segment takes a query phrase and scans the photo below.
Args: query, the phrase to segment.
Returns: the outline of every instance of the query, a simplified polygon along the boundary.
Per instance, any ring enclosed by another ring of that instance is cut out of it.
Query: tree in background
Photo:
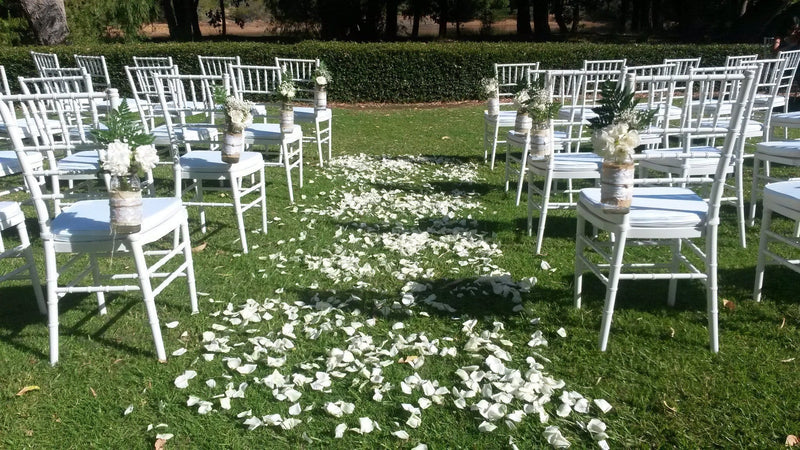
[[[75,42],[88,41],[123,40],[128,41],[140,38],[141,25],[153,21],[158,13],[154,0],[66,0],[66,6],[67,19],[71,30],[70,40]]]
[[[20,0],[20,4],[24,13],[39,44],[46,45],[54,45],[64,43],[69,35],[69,29],[67,23],[66,9],[63,0]]]
[[[199,40],[202,36],[199,25],[198,6],[199,0],[161,0],[161,4],[164,15],[169,31],[171,40],[186,41]]]

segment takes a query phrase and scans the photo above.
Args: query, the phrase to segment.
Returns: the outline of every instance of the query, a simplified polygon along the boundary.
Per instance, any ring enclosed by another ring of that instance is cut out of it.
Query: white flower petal
[[[594,402],[597,407],[604,413],[605,413],[609,412],[612,408],[612,407],[609,402],[608,402],[604,399],[595,399]]]
[[[335,431],[335,438],[342,438],[345,431],[346,431],[347,427],[346,423],[341,423],[336,426]]]
[[[482,432],[486,432],[486,433],[494,431],[497,427],[497,426],[489,422],[485,421],[478,425],[478,430]]]
[[[400,439],[407,440],[408,440],[410,436],[409,435],[406,431],[402,430],[398,430],[391,433],[393,435]]]

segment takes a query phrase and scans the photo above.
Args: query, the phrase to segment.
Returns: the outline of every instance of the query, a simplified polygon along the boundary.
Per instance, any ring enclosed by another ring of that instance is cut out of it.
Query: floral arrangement
[[[332,77],[330,72],[327,68],[324,62],[320,62],[314,72],[314,82],[316,86],[324,87],[331,83],[332,83]]]
[[[290,104],[294,99],[296,95],[296,87],[294,82],[288,73],[285,69],[282,72],[281,80],[277,88],[276,92],[276,96],[277,100],[285,104]]]
[[[497,97],[499,92],[499,86],[497,78],[483,78],[481,81],[481,89],[486,99]]]
[[[233,96],[227,96],[223,104],[225,115],[226,131],[231,134],[241,134],[247,126],[252,124],[253,116],[251,111],[255,107],[252,102],[245,100],[240,100]]]
[[[545,86],[543,79],[538,82],[533,84],[528,84],[523,81],[521,81],[514,95],[513,100],[519,114],[528,114],[534,123],[543,123],[556,117],[561,106],[560,102],[555,102],[551,101],[549,91]]]
[[[656,110],[637,109],[638,100],[628,88],[617,89],[616,84],[612,82],[606,82],[601,87],[601,93],[600,106],[592,110],[598,115],[589,120],[590,126],[594,131],[591,140],[594,152],[605,159],[620,163],[630,160],[640,143],[639,131],[647,127],[656,114]]]
[[[122,190],[128,190],[134,188],[127,185],[127,175],[137,175],[140,171],[149,171],[155,167],[159,159],[155,148],[152,144],[153,136],[143,132],[141,124],[138,120],[138,114],[131,112],[125,101],[116,109],[111,111],[108,115],[105,122],[105,129],[94,129],[92,134],[97,142],[107,147],[98,151],[102,169],[113,176],[122,177],[120,181]]]

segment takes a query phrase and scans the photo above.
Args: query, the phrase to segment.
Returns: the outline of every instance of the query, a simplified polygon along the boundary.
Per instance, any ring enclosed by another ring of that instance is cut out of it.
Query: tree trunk
[[[627,29],[627,23],[629,15],[630,7],[630,0],[621,0],[620,2],[618,22],[618,27],[617,29],[619,33],[625,33]]]
[[[411,37],[416,39],[419,35],[419,29],[420,25],[421,15],[418,11],[415,11],[413,18],[412,24],[412,28]]]
[[[554,17],[557,24],[559,28],[559,33],[564,35],[568,33],[569,29],[568,29],[564,15],[564,0],[554,0],[553,3]]]
[[[523,37],[529,37],[532,33],[531,25],[530,8],[529,0],[516,0],[517,8],[517,24],[516,22],[518,36]]]
[[[65,8],[63,0],[20,0],[23,11],[34,33],[39,44],[44,45],[52,45],[61,44],[65,42],[69,34],[69,29],[67,24]]]
[[[550,35],[549,19],[548,4],[548,0],[533,0],[533,11],[534,33],[536,40],[541,41],[545,41],[549,39]]]
[[[388,39],[396,39],[398,31],[398,21],[397,23],[399,5],[398,4],[398,0],[388,0],[386,4],[386,19],[385,34]]]
[[[226,18],[225,0],[219,0],[220,9],[221,13],[222,29],[222,35],[225,36],[227,35]]]
[[[162,4],[170,33],[170,38],[174,40],[185,41],[196,40],[202,37],[199,26],[199,18],[197,12],[197,6],[198,2],[194,0],[162,0]]]
[[[571,33],[577,33],[580,20],[580,0],[573,0],[572,12],[572,16]]]

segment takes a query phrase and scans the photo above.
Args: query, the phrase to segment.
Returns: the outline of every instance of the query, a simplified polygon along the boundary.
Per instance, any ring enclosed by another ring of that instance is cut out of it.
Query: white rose
[[[327,85],[327,81],[326,77],[322,76],[317,76],[315,80],[316,84],[322,86],[323,86]]]
[[[134,154],[134,158],[138,165],[145,171],[152,170],[156,165],[159,160],[155,147],[151,145],[141,145],[136,148]]]
[[[603,158],[607,158],[613,156],[615,145],[615,138],[611,135],[609,127],[605,127],[594,132],[591,138],[591,142],[595,153]]]
[[[131,151],[128,144],[116,140],[108,145],[108,147],[105,153],[105,159],[102,160],[102,168],[107,171],[112,175],[123,176],[129,173],[131,158]]]

